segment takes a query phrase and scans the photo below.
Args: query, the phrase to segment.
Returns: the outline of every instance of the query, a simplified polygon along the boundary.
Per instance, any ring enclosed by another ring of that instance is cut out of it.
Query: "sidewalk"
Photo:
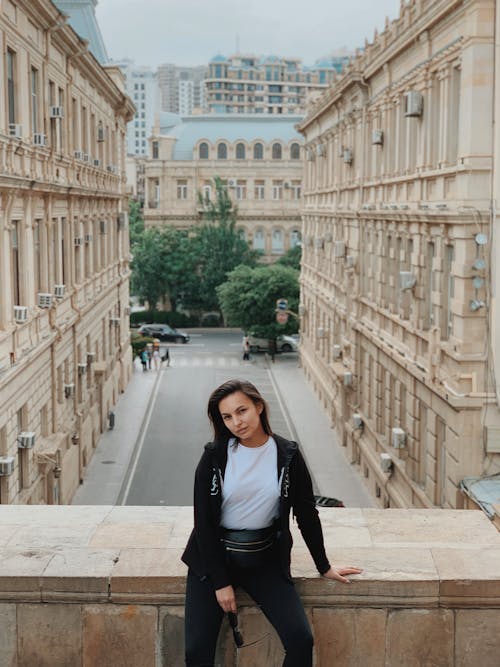
[[[349,507],[377,507],[355,469],[348,462],[344,452],[338,442],[334,431],[330,426],[328,417],[306,379],[303,371],[298,365],[297,357],[287,357],[282,355],[277,357],[275,364],[269,363],[270,372],[278,388],[280,396],[296,434],[319,494],[340,499]]]

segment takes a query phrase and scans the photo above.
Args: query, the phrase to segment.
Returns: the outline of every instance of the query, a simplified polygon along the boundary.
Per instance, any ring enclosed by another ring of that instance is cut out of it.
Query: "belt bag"
[[[249,529],[243,530],[223,529],[222,539],[230,564],[243,568],[257,567],[263,564],[268,560],[271,548],[275,542],[276,536],[276,530],[274,526],[262,529]]]

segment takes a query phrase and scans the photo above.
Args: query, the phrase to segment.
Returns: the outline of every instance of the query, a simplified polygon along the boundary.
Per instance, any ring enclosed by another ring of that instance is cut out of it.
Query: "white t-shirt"
[[[233,437],[228,444],[228,455],[222,490],[222,503],[221,526],[230,529],[260,529],[270,526],[279,514],[279,503],[280,491],[277,470],[277,446],[275,440],[270,436],[266,443],[258,447],[247,447],[238,442]]]

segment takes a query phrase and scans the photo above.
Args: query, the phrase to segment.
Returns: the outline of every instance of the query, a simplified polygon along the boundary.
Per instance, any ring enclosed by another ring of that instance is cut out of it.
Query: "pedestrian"
[[[147,360],[148,370],[151,370],[151,365],[153,354],[153,348],[152,343],[147,343],[146,348]]]
[[[249,337],[245,335],[243,338],[243,360],[250,360],[250,346]]]
[[[276,340],[277,339],[273,338],[269,340],[269,349],[272,363],[276,362],[275,361],[275,357],[277,349]]]
[[[154,365],[154,367],[156,371],[160,369],[161,365],[159,341],[159,339],[154,339],[153,344],[152,357]]]
[[[146,348],[144,348],[141,353],[141,361],[143,369],[143,371],[147,371],[148,358],[148,354],[147,353]]]
[[[213,391],[208,402],[208,414],[214,433],[214,440],[206,445],[195,473],[194,494],[194,527],[182,557],[188,568],[185,605],[185,649],[186,665],[213,666],[217,640],[224,612],[228,613],[237,646],[244,642],[237,628],[235,587],[239,586],[252,597],[275,628],[285,648],[283,667],[312,667],[313,638],[305,612],[290,575],[290,561],[292,541],[289,525],[289,515],[292,510],[319,573],[329,579],[350,583],[346,576],[363,571],[356,567],[331,566],[325,551],[322,530],[314,499],[311,478],[297,443],[273,433],[269,424],[268,406],[256,387],[248,381],[229,380]]]

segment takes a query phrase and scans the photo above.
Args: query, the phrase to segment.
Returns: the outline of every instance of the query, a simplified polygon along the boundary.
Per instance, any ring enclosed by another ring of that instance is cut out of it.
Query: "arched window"
[[[253,238],[253,247],[255,250],[259,250],[264,251],[265,249],[265,237],[263,229],[257,229],[254,231]]]
[[[238,143],[236,146],[236,159],[239,160],[243,160],[246,158],[246,154],[245,145],[242,143]]]
[[[217,147],[217,158],[220,159],[227,159],[227,145],[224,143],[219,143]]]
[[[284,241],[283,234],[282,230],[278,229],[274,229],[272,233],[272,254],[283,254],[284,250]]]
[[[290,247],[293,248],[301,244],[301,234],[300,230],[295,229],[291,231],[290,236]]]
[[[263,159],[263,144],[261,143],[257,143],[254,145],[253,152],[253,158],[257,160],[258,159]]]
[[[204,142],[199,145],[199,159],[208,159],[209,155],[209,148],[207,143],[205,142]]]
[[[240,227],[240,228],[237,229],[238,236],[243,240],[247,241],[247,232],[245,228]]]
[[[272,159],[282,159],[282,147],[280,143],[274,143],[272,146]]]
[[[293,160],[299,160],[300,158],[300,145],[297,143],[293,143],[290,148],[290,158]]]

